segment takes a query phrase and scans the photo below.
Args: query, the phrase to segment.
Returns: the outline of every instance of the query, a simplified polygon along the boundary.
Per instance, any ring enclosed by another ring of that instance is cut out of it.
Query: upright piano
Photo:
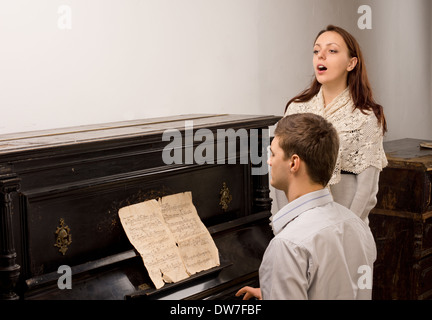
[[[271,207],[266,166],[266,147],[268,143],[268,128],[276,123],[280,117],[248,115],[205,115],[195,114],[10,134],[0,136],[0,299],[213,299],[235,299],[234,293],[244,285],[258,286],[258,270],[262,256],[272,235],[268,220]],[[219,251],[220,266],[200,272],[182,281],[166,284],[157,290],[150,280],[142,259],[129,241],[119,220],[118,211],[122,207],[190,190],[199,216],[211,235]],[[61,286],[61,278],[67,275],[65,269],[70,271],[71,288]],[[223,138],[218,137],[220,133],[231,133]],[[228,140],[234,136],[234,148]],[[201,161],[195,161],[194,155],[201,156]]]

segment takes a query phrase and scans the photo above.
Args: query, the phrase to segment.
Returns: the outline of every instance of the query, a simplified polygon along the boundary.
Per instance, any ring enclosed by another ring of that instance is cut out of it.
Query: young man
[[[372,276],[373,264],[376,258],[376,248],[373,236],[368,226],[350,210],[334,202],[331,194],[326,186],[333,173],[338,153],[339,145],[338,135],[332,125],[320,116],[308,113],[290,115],[280,120],[275,130],[275,136],[271,144],[271,155],[268,162],[271,167],[271,185],[286,192],[289,203],[271,218],[271,224],[275,235],[265,252],[259,271],[260,288],[244,287],[237,292],[237,296],[244,294],[244,300],[254,297],[260,299],[371,299],[372,289]]]

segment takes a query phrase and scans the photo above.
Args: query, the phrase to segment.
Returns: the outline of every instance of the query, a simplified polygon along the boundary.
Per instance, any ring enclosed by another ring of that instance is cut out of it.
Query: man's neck
[[[286,193],[287,198],[289,202],[293,201],[298,198],[309,193],[324,189],[324,186],[320,184],[309,184],[302,186],[289,188]]]

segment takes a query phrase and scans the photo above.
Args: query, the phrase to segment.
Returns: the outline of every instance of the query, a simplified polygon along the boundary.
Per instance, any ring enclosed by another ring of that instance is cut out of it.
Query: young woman
[[[363,58],[359,45],[353,36],[340,27],[329,25],[326,29],[321,31],[315,39],[313,51],[313,65],[315,72],[315,76],[310,87],[289,101],[285,110],[285,116],[290,114],[311,112],[322,116],[334,125],[339,135],[340,147],[338,159],[334,173],[329,183],[330,188],[335,201],[349,208],[367,223],[370,210],[376,205],[380,170],[388,164],[383,148],[383,135],[387,131],[386,122],[382,106],[374,101]],[[282,194],[278,193],[278,199]]]

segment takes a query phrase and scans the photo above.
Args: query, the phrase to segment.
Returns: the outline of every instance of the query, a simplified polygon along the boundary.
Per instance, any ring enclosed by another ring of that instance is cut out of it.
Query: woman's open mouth
[[[318,67],[317,68],[318,74],[323,74],[327,69],[327,67],[323,66],[325,65],[320,64],[316,66]]]

